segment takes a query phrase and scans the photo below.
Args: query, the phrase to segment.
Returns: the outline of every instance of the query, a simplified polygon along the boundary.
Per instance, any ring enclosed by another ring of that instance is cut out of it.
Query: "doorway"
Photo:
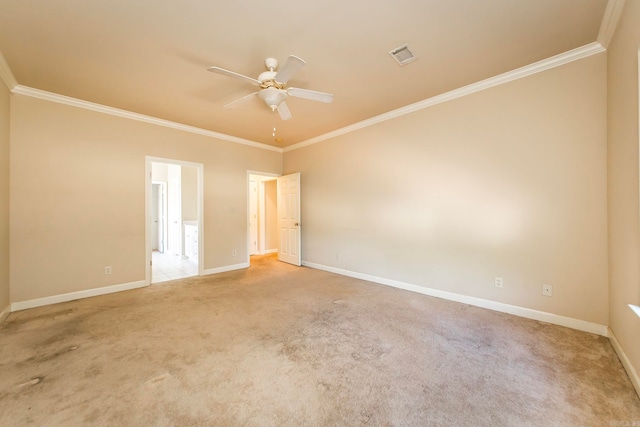
[[[147,221],[146,246],[146,280],[148,284],[158,283],[202,274],[203,245],[202,236],[203,164],[146,156],[146,214]]]
[[[278,253],[277,211],[277,178],[279,175],[256,172],[249,172],[248,175],[248,248],[249,259],[251,260],[251,256]]]

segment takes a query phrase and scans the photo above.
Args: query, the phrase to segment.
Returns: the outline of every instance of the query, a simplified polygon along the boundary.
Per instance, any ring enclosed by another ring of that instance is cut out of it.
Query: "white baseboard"
[[[22,310],[43,306],[85,298],[108,294],[123,291],[139,288],[147,286],[146,281],[145,280],[97,288],[73,292],[35,299],[12,303],[11,308],[11,312]]]
[[[635,389],[640,397],[640,378],[638,374],[624,351],[621,346],[615,335],[611,329],[609,329],[608,333],[611,344],[618,356],[630,379]]]
[[[10,305],[0,312],[0,323],[1,325],[11,312],[11,305]]]
[[[607,326],[536,310],[454,293],[383,278],[366,274],[351,271],[309,262],[303,260],[302,264],[308,267],[389,286],[422,294],[501,312],[566,327],[607,337],[609,331]]]
[[[202,271],[202,275],[206,275],[215,274],[231,271],[250,267],[250,263],[248,262],[244,262],[246,263],[243,263],[232,265],[208,269]]]
[[[91,289],[52,296],[12,303],[10,306],[9,312],[17,311],[69,301],[129,290],[148,286],[145,280],[134,282]],[[203,270],[202,275],[215,274],[249,267],[249,263],[242,263],[233,265],[210,269]]]

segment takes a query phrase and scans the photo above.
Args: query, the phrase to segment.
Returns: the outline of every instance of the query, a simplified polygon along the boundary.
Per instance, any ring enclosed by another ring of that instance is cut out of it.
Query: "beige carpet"
[[[289,266],[269,256],[253,259],[251,269],[211,276],[175,281],[136,290],[13,313],[0,328],[0,426],[148,425],[293,426],[640,426],[640,400],[606,338],[314,270]]]

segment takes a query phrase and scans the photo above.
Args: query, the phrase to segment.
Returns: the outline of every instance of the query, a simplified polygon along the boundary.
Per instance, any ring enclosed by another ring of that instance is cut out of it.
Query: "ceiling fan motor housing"
[[[271,81],[275,81],[275,77],[277,73],[274,71],[267,71],[263,72],[259,75],[257,80],[258,80],[262,83],[268,82]]]
[[[288,94],[286,90],[280,89],[273,87],[269,87],[258,92],[258,97],[262,100],[273,110],[277,108],[280,103],[286,99]]]

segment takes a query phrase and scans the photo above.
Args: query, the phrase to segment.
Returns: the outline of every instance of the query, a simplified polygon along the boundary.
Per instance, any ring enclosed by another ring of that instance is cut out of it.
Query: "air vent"
[[[417,59],[417,57],[412,53],[408,47],[408,44],[400,47],[396,48],[388,53],[401,65],[405,65]]]

